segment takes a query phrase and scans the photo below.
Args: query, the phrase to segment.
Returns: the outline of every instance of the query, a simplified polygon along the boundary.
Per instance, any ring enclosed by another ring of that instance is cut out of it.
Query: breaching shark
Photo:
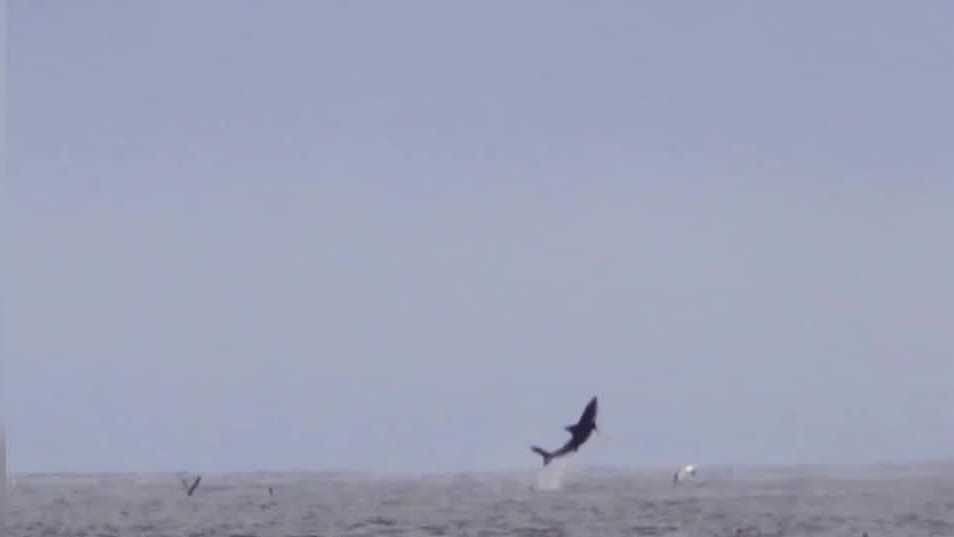
[[[556,451],[550,452],[539,447],[535,446],[530,446],[532,451],[542,456],[544,465],[550,464],[551,460],[577,451],[588,439],[593,431],[597,429],[596,423],[597,405],[597,397],[593,397],[586,406],[578,422],[565,428],[571,435],[570,440],[564,445]]]

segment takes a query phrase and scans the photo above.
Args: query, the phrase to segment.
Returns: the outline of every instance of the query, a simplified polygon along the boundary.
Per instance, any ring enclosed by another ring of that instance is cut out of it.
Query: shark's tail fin
[[[531,449],[533,452],[538,454],[543,457],[543,462],[544,466],[548,465],[552,459],[553,455],[545,450],[541,448],[536,446],[532,446]]]

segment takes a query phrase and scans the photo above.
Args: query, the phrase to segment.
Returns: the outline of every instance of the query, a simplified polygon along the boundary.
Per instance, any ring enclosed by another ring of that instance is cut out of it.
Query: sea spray
[[[543,467],[539,472],[537,478],[537,490],[542,490],[546,491],[559,490],[562,486],[563,479],[568,469],[570,457],[562,457],[553,459],[551,463]]]

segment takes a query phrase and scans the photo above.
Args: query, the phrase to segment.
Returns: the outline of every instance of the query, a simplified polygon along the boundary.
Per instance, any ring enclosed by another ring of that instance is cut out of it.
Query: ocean
[[[177,474],[24,474],[12,476],[8,489],[5,537],[224,536],[514,536],[537,537],[578,536],[715,536],[742,537],[771,536],[954,536],[954,465],[759,468],[701,467],[695,480],[674,485],[671,470],[627,470],[566,465],[561,468],[491,473],[384,475],[333,472],[206,474],[191,498],[185,492]]]

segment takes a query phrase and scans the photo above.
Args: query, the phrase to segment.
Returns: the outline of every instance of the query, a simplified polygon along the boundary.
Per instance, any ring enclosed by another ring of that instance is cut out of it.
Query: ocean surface
[[[739,537],[805,535],[844,536],[954,536],[954,465],[934,465],[834,468],[700,468],[697,480],[673,485],[671,470],[639,471],[578,467],[568,463],[554,469],[479,474],[405,475],[369,475],[349,473],[206,474],[192,497],[187,497],[177,474],[13,475],[9,485],[4,537],[214,536],[720,536]]]

